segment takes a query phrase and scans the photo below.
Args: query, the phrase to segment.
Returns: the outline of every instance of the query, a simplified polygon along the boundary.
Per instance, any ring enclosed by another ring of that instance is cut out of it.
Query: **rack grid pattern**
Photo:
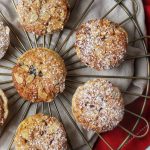
[[[121,149],[125,143],[127,143],[131,136],[138,138],[142,138],[147,134],[149,130],[149,126],[148,122],[142,115],[144,111],[146,104],[147,100],[150,96],[148,95],[149,87],[150,74],[149,73],[149,62],[148,58],[150,55],[147,51],[146,43],[146,39],[150,36],[144,36],[136,20],[136,14],[138,10],[138,5],[135,0],[132,0],[134,4],[136,9],[133,15],[123,3],[124,0],[113,0],[117,3],[101,18],[107,17],[113,10],[114,12],[116,7],[121,7],[128,16],[125,20],[120,23],[121,26],[128,21],[130,21],[134,24],[139,35],[139,38],[129,42],[131,44],[137,41],[141,40],[145,51],[145,55],[135,56],[129,56],[124,60],[126,61],[134,59],[143,58],[145,57],[147,60],[147,67],[148,73],[146,77],[140,76],[141,77],[135,76],[118,76],[102,75],[104,76],[96,75],[90,75],[70,74],[69,72],[75,70],[85,68],[86,66],[73,67],[75,64],[80,63],[80,60],[70,62],[68,61],[76,55],[75,52],[68,56],[67,54],[74,49],[74,44],[67,49],[62,52],[65,45],[86,16],[94,1],[95,0],[91,0],[88,6],[84,11],[82,15],[78,21],[74,24],[66,38],[59,44],[64,31],[60,32],[57,40],[53,49],[61,55],[65,61],[67,68],[71,66],[68,70],[68,73],[66,81],[66,90],[56,98],[70,119],[73,124],[76,128],[86,144],[90,150],[92,150],[92,147],[74,120],[74,119],[63,102],[64,99],[71,107],[71,100],[67,98],[66,93],[73,95],[75,90],[78,87],[74,85],[78,85],[85,83],[73,78],[100,78],[98,77],[104,78],[108,78],[129,79],[142,79],[147,81],[146,89],[143,94],[133,93],[126,91],[122,91],[123,94],[138,96],[143,98],[143,103],[141,108],[139,111],[139,115],[133,112],[126,109],[125,112],[130,114],[134,117],[136,117],[136,121],[132,129],[130,131],[120,124],[117,126],[126,132],[127,132],[127,136],[120,144],[117,149]],[[49,111],[49,115],[51,116],[53,115],[51,103],[32,103],[28,101],[24,101],[17,93],[11,79],[0,82],[0,86],[4,86],[3,90],[7,93],[11,90],[14,90],[14,92],[8,95],[9,101],[9,106],[14,106],[20,101],[21,103],[18,108],[11,116],[6,122],[0,133],[0,139],[5,131],[7,130],[11,123],[15,118],[20,111],[25,110],[21,117],[19,122],[25,119],[32,106],[34,105],[35,113],[38,113],[39,106],[43,107],[41,111],[44,113],[45,107],[47,107]],[[0,10],[0,16],[9,27],[13,35],[20,46],[18,47],[11,43],[11,47],[21,55],[28,50],[14,29],[14,28],[6,18],[4,14]],[[9,66],[4,65],[0,65],[0,69],[5,69],[10,72],[12,68],[16,63],[17,55],[13,53],[10,53],[9,58],[6,56],[1,60],[10,64]],[[23,29],[24,34],[25,32],[26,39],[30,48],[38,47],[38,37],[33,34],[34,38],[34,44],[32,43],[30,35]],[[134,132],[136,128],[141,120],[146,124],[147,129],[142,135],[138,135]],[[43,35],[43,47],[50,48],[53,35]],[[64,125],[61,114],[56,101],[52,102],[57,113],[58,118]],[[113,150],[112,146],[98,133],[96,133],[101,140],[107,145],[109,149]],[[74,0],[74,3],[71,9],[71,15],[74,8],[80,4],[80,0]],[[8,150],[12,148],[13,143],[15,134],[13,134],[10,142],[8,145]],[[0,73],[0,77],[11,77],[11,73]],[[69,134],[68,137],[69,148],[72,149],[72,144],[70,141]],[[16,9],[16,3],[12,0],[11,1]],[[49,43],[46,43],[46,38],[49,37]],[[10,100],[15,97],[15,101]],[[73,85],[70,86],[70,84],[75,84]],[[68,28],[70,27],[65,27]]]

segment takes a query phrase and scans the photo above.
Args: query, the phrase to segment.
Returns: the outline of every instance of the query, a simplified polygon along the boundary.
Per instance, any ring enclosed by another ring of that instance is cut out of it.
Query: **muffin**
[[[7,120],[8,112],[8,102],[7,98],[2,90],[0,88],[0,126],[2,126],[5,122],[6,118]]]
[[[97,20],[91,20],[86,23],[84,23],[77,29],[75,47],[77,55],[85,65],[86,65],[97,70],[104,70],[119,66],[122,61],[123,61],[125,56],[126,56],[126,52],[128,39],[127,32],[121,27],[117,24],[106,19],[100,19],[102,20],[95,19]]]
[[[62,124],[56,119],[57,118],[47,116],[42,114],[37,114],[33,116],[31,116],[29,117],[22,122],[19,126],[16,132],[15,140],[14,141],[16,150],[67,150],[67,143],[66,134]]]
[[[69,9],[68,0],[20,0],[18,4],[17,5],[17,11],[19,15],[21,25],[25,28],[26,31],[31,32],[32,32],[38,35],[51,34],[54,32],[62,30],[69,17]]]
[[[77,88],[72,100],[72,111],[75,118],[77,122],[81,124],[85,129],[94,131],[100,133],[105,132],[111,130],[116,127],[123,118],[124,112],[124,104],[122,96],[119,89],[111,83],[109,81],[102,79],[95,79],[87,82],[83,85]]]
[[[49,49],[43,48],[37,48],[26,51],[19,59],[18,59],[16,64],[13,68],[12,71],[12,76],[15,87],[21,97],[32,102],[51,102],[57,95],[58,94],[64,91],[65,87],[66,71],[65,65],[63,59],[55,52]]]
[[[10,42],[10,35],[9,37],[10,29],[8,27],[3,25],[3,22],[0,21],[0,59],[4,56],[9,46]]]

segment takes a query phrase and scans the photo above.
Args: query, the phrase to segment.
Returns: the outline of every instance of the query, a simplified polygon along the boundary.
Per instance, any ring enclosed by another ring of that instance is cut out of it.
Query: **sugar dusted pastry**
[[[17,62],[12,71],[12,75],[14,84],[19,94],[26,100],[28,100],[34,102],[39,102],[43,101],[45,102],[49,102],[53,101],[56,96],[60,93],[64,91],[65,87],[66,71],[65,65],[63,60],[57,53],[52,50],[44,48],[37,48],[29,50],[20,57]]]
[[[25,29],[29,32],[33,32],[38,35],[48,34],[52,34],[54,32],[59,31],[63,29],[66,22],[67,22],[69,15],[69,9],[68,0],[20,0],[17,6],[17,11],[20,17],[20,22]]]
[[[9,46],[10,42],[10,35],[9,37],[10,29],[8,27],[3,25],[3,22],[0,21],[0,59],[4,56]]]
[[[14,141],[16,150],[67,150],[67,143],[66,134],[63,126],[56,118],[47,116],[42,114],[36,114],[38,115],[31,116],[24,120],[19,126],[16,132],[15,140]]]
[[[95,19],[97,20],[91,20],[86,23],[83,23],[78,29],[76,33],[76,39],[75,46],[77,55],[85,65],[86,65],[97,70],[101,70],[110,69],[119,66],[122,61],[123,61],[126,54],[127,45],[128,37],[127,32],[118,24],[113,22],[106,19],[100,19],[102,20]]]
[[[92,130],[100,133],[108,131],[114,129],[119,123],[123,118],[124,112],[124,104],[122,96],[120,91],[118,88],[108,81],[103,79],[94,79],[87,82],[83,85],[77,88],[72,100],[72,111],[75,118],[77,122],[81,124],[85,129]]]

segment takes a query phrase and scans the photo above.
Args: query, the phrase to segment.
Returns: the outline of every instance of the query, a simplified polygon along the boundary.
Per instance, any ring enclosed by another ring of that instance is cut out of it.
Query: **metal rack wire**
[[[114,11],[117,6],[121,7],[128,16],[125,20],[119,24],[122,25],[128,21],[132,21],[136,28],[139,34],[139,38],[129,42],[129,44],[133,43],[137,41],[141,40],[145,51],[145,55],[135,56],[128,56],[125,61],[133,59],[146,58],[147,60],[147,68],[148,72],[147,76],[120,76],[100,75],[74,74],[70,74],[70,71],[85,68],[85,66],[74,67],[72,66],[80,62],[80,60],[76,60],[68,63],[68,61],[76,55],[75,52],[68,56],[67,54],[74,49],[74,44],[67,49],[63,50],[64,46],[68,41],[87,14],[92,5],[95,0],[91,0],[87,7],[78,21],[74,24],[69,33],[62,43],[59,45],[61,38],[64,32],[62,30],[59,34],[53,49],[57,52],[64,58],[67,68],[71,66],[71,69],[68,69],[68,73],[66,81],[66,90],[56,98],[58,102],[64,110],[70,119],[72,123],[78,131],[80,135],[90,150],[92,147],[72,117],[70,113],[67,108],[63,102],[64,99],[71,107],[71,101],[67,98],[66,94],[68,93],[72,96],[74,92],[73,92],[77,87],[69,84],[73,83],[76,85],[83,84],[84,82],[74,79],[79,77],[82,78],[86,77],[91,78],[105,78],[128,79],[141,79],[146,80],[147,83],[145,92],[143,94],[133,93],[126,91],[122,91],[122,93],[130,95],[138,96],[143,97],[143,102],[141,110],[139,110],[139,115],[133,112],[126,109],[125,112],[131,114],[132,116],[137,118],[136,122],[131,130],[125,129],[127,128],[119,124],[118,128],[119,126],[123,131],[127,132],[127,136],[120,144],[117,149],[121,149],[124,145],[129,140],[131,136],[138,138],[142,138],[148,133],[149,129],[149,125],[146,119],[142,115],[144,111],[146,104],[147,99],[150,98],[150,96],[148,96],[150,75],[149,72],[149,66],[150,68],[148,57],[150,57],[150,54],[148,54],[145,39],[150,37],[148,36],[144,36],[136,20],[136,12],[138,11],[138,7],[137,2],[133,0],[133,2],[137,8],[135,10],[135,14],[131,14],[131,13],[128,9],[123,3],[124,0],[113,0],[117,3],[101,18],[107,17],[112,11]],[[24,100],[19,96],[14,87],[12,83],[12,79],[11,79],[0,82],[1,87],[6,86],[2,89],[7,93],[12,89],[15,91],[7,96],[10,99],[16,99],[13,101],[9,100],[9,106],[16,105],[19,100],[20,104],[18,108],[11,116],[6,122],[3,128],[0,133],[0,138],[2,137],[4,132],[5,132],[19,112],[24,108],[24,112],[21,117],[19,121],[20,122],[25,119],[30,109],[34,106],[35,114],[36,114],[40,105],[42,108],[41,112],[45,113],[44,111],[47,106],[50,116],[53,116],[52,103],[56,111],[58,119],[64,124],[62,119],[61,114],[55,101],[51,103],[36,103],[34,104],[30,102]],[[13,35],[19,44],[21,46],[17,47],[11,43],[11,47],[20,55],[28,50],[18,36],[13,27],[6,18],[4,14],[0,10],[0,16],[9,27]],[[0,73],[0,76],[11,77],[11,72],[12,66],[16,64],[16,59],[19,57],[14,53],[7,55],[10,57],[4,57],[2,60],[10,64],[10,66],[4,65],[0,65],[0,68],[10,71],[6,73]],[[136,135],[134,132],[140,121],[141,120],[146,123],[147,128],[145,132],[141,135]],[[33,44],[30,38],[30,35],[23,29],[24,34],[25,32],[26,39],[30,48],[38,47],[38,42],[37,37],[38,36],[34,35],[34,42]],[[43,35],[43,47],[50,48],[53,35]],[[112,146],[98,133],[96,133],[101,140],[107,145],[109,149],[113,150]],[[79,0],[75,0],[72,6],[71,11],[71,15],[74,8],[80,4]],[[9,150],[12,148],[13,143],[14,139],[14,134],[12,137],[8,147]],[[72,149],[72,144],[68,134],[67,136],[68,138],[69,148]],[[15,9],[16,5],[14,1],[15,0],[11,0]],[[46,37],[49,37],[49,43],[46,43]]]

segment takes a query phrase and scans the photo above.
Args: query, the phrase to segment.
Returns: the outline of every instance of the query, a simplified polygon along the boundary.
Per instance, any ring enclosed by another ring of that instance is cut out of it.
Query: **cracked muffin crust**
[[[65,83],[66,75],[67,74],[64,62],[62,58],[55,52],[49,49],[43,48],[36,48],[27,51],[18,59],[17,63],[14,67],[12,71],[12,75],[14,84],[19,94],[26,100],[28,100],[34,102],[42,102],[40,101],[50,102],[60,93],[64,91],[65,87]]]
[[[123,60],[126,54],[127,45],[128,39],[127,33],[123,28],[119,26],[119,24],[112,22],[106,19],[100,19],[102,20],[95,19],[97,20],[91,20],[86,23],[83,23],[79,28],[76,33],[76,38],[75,47],[77,55],[85,65],[86,65],[97,70],[104,70],[119,66],[120,64]]]
[[[65,24],[68,20],[69,16],[69,7],[68,0],[20,0],[20,1],[17,6],[17,11],[20,17],[20,22],[23,27],[29,32],[32,32],[38,35],[51,34],[54,32],[59,31],[63,29]]]
[[[5,122],[6,118],[7,120],[8,112],[8,102],[7,98],[2,90],[0,88],[0,126],[2,126]]]
[[[41,114],[37,114],[33,116],[31,116],[29,117],[22,122],[19,126],[16,132],[15,140],[14,141],[16,150],[67,150],[67,143],[66,134],[63,126],[56,118]]]
[[[9,46],[10,42],[10,35],[9,37],[10,29],[8,27],[3,25],[3,22],[0,21],[0,59],[4,56]]]
[[[116,127],[123,118],[124,112],[124,104],[122,96],[120,91],[118,88],[108,81],[103,79],[95,79],[87,82],[83,85],[79,87],[78,88],[75,93],[72,100],[72,111],[75,118],[77,122],[81,124],[85,129],[95,131],[99,133],[105,132],[111,130]]]

